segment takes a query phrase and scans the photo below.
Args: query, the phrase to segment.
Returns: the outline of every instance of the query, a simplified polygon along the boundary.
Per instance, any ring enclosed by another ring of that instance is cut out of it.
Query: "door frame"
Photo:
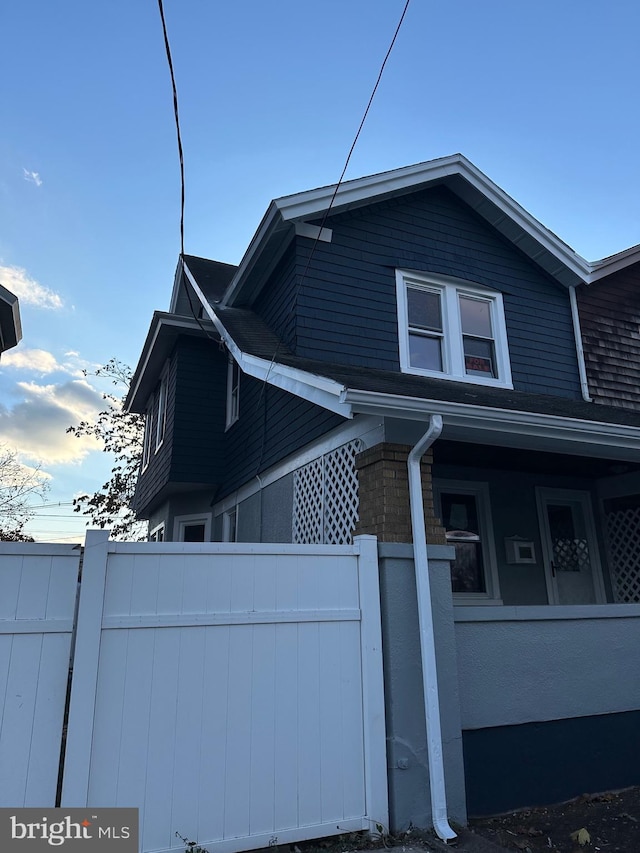
[[[536,501],[546,583],[549,605],[559,605],[557,583],[552,574],[551,567],[553,556],[549,533],[548,520],[546,514],[546,505],[554,501],[559,503],[568,502],[578,502],[582,508],[585,526],[585,530],[591,561],[595,600],[595,604],[607,603],[603,579],[599,545],[596,533],[595,521],[591,492],[584,490],[536,486]]]

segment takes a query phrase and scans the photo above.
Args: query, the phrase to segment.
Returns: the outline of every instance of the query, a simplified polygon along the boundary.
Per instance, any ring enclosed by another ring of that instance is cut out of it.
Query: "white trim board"
[[[220,319],[207,301],[205,296],[185,262],[184,269],[189,281],[199,298],[209,318],[213,323],[221,338],[243,373],[261,380],[347,418],[352,418],[351,407],[342,401],[343,385],[325,377],[281,364],[274,360],[269,360],[245,353],[240,349],[226,329]]]
[[[214,505],[213,511],[216,518],[243,501],[311,461],[357,438],[363,441],[364,449],[371,447],[384,441],[384,425],[378,417],[360,416],[305,446],[302,450],[278,464]]]

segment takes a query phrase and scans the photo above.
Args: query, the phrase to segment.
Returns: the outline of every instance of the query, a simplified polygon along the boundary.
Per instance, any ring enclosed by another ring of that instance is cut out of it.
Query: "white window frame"
[[[143,471],[148,467],[151,456],[152,435],[154,420],[154,407],[155,397],[152,397],[148,407],[145,413],[145,427],[143,441],[142,466],[141,470]]]
[[[241,372],[238,364],[230,354],[228,362],[227,379],[226,412],[226,429],[229,429],[239,418],[240,386],[240,378]]]
[[[204,542],[211,542],[211,513],[198,513],[185,515],[175,516],[174,521],[174,534],[173,539],[177,542],[184,542],[184,534],[186,527],[198,524],[204,524]]]
[[[398,319],[400,364],[402,372],[496,387],[513,388],[502,294],[498,292],[460,279],[432,274],[427,275],[408,271],[396,270],[397,309]],[[410,363],[409,325],[407,291],[409,287],[439,293],[441,297],[442,325],[442,371],[418,367]],[[463,338],[459,302],[459,296],[466,296],[484,301],[489,304],[495,354],[497,377],[487,377],[465,373]]]
[[[163,542],[165,539],[165,524],[166,523],[162,522],[149,531],[148,537],[148,541],[153,542]]]
[[[454,604],[483,604],[498,605],[502,604],[499,591],[499,581],[497,555],[495,543],[490,501],[489,483],[461,480],[436,479],[433,483],[435,510],[437,516],[442,519],[441,498],[442,493],[450,493],[475,496],[481,542],[486,592],[470,593],[453,593]]]
[[[156,419],[155,442],[155,453],[159,450],[164,440],[166,429],[167,405],[167,376],[165,372],[161,380],[157,395],[157,408]]]
[[[237,542],[238,524],[238,505],[236,505],[223,512],[222,521],[222,542]]]

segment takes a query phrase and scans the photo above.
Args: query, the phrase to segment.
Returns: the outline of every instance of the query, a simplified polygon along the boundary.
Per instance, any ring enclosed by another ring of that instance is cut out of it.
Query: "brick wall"
[[[411,448],[405,445],[386,443],[381,443],[359,454],[356,459],[359,484],[359,519],[356,534],[375,534],[381,542],[412,542],[407,460]],[[435,514],[432,486],[432,451],[430,448],[421,459],[421,473],[425,518],[426,537],[429,544],[447,544],[444,529]]]

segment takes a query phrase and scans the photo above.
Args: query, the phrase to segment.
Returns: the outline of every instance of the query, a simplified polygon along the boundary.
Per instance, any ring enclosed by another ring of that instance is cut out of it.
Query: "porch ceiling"
[[[433,446],[434,464],[447,464],[507,471],[587,477],[595,479],[628,473],[640,470],[640,462],[636,463],[585,456],[501,447],[489,445],[440,440]]]

